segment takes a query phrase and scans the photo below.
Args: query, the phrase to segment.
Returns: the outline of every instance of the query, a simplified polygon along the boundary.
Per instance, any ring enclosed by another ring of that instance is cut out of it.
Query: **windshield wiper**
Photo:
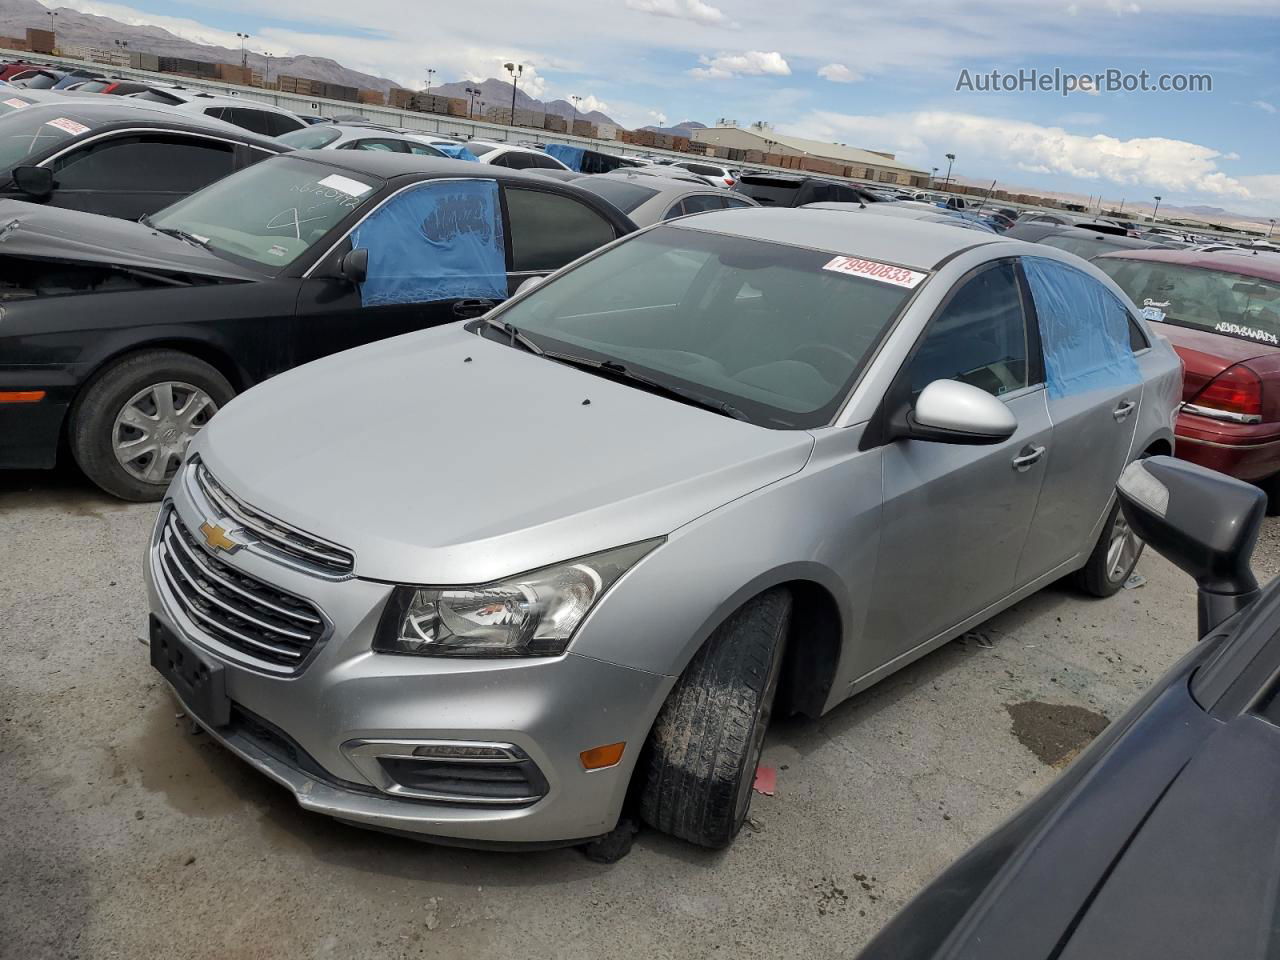
[[[741,410],[726,402],[648,377],[630,370],[623,364],[613,360],[598,361],[571,355],[555,353],[545,353],[547,358],[616,380],[638,384],[651,392],[695,406],[713,411],[740,421],[749,422],[749,417]]]
[[[206,250],[211,250],[209,241],[196,235],[177,228],[161,227],[155,225],[148,215],[143,215],[140,222],[159,233],[179,239]]]
[[[545,350],[515,327],[495,318],[486,318],[484,322],[490,327],[500,331],[508,336],[512,345],[518,344],[534,355],[541,356],[545,355]]]

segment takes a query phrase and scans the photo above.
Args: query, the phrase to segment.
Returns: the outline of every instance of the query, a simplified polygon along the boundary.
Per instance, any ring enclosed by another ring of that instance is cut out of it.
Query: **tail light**
[[[1259,423],[1262,418],[1262,382],[1260,377],[1246,365],[1238,364],[1224,371],[1206,385],[1186,407],[1189,412],[1216,419],[1240,423]]]
[[[727,177],[723,178],[726,187],[733,187],[736,181],[732,178]]]

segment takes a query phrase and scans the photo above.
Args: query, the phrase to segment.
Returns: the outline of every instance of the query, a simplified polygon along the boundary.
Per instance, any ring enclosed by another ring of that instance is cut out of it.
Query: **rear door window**
[[[505,191],[510,225],[513,272],[533,272],[556,269],[616,238],[616,231],[607,219],[583,203],[571,198],[548,192],[519,188],[507,187]]]
[[[301,121],[279,113],[265,111],[267,118],[267,125],[270,136],[281,136],[288,133],[305,128],[306,124]]]
[[[239,107],[227,107],[224,112],[222,119],[235,125],[265,136],[272,136],[270,119],[273,115],[265,111]]]
[[[341,145],[341,149],[399,153],[405,151],[405,144],[401,141],[379,138],[364,138]]]
[[[683,210],[685,214],[692,214],[706,211],[724,209],[724,201],[721,197],[708,194],[686,196],[683,200]]]

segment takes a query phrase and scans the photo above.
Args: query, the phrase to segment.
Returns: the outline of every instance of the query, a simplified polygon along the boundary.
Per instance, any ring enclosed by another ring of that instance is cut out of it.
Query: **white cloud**
[[[843,64],[831,63],[822,67],[817,71],[818,76],[835,83],[852,83],[862,79],[860,75]]]
[[[608,112],[610,108],[608,103],[599,99],[593,95],[582,96],[582,98],[578,105],[579,112],[586,113],[593,111]]]
[[[797,123],[783,127],[784,131],[815,138],[892,150],[923,167],[946,151],[958,154],[957,172],[964,169],[982,170],[998,162],[1027,171],[1123,185],[1148,186],[1168,193],[1246,199],[1255,195],[1243,178],[1232,178],[1217,168],[1226,155],[1212,147],[1185,141],[1153,137],[1121,139],[1101,134],[1089,136],[1027,122],[969,114],[934,111],[863,117],[816,110]]]
[[[1250,103],[1255,107],[1269,114],[1274,114],[1277,112],[1277,108],[1271,103],[1261,100],[1255,100]]]
[[[1101,113],[1081,112],[1071,112],[1058,117],[1056,122],[1063,125],[1074,126],[1097,127],[1105,121],[1105,117]]]
[[[668,118],[666,114],[661,111],[655,111],[650,111],[649,115],[653,123],[658,126],[667,126],[668,122]]]
[[[739,54],[720,53],[713,57],[703,56],[699,58],[704,67],[689,70],[690,75],[700,78],[718,79],[739,76],[788,76],[791,72],[789,65],[783,56],[778,52],[747,51]]]
[[[625,6],[629,9],[657,16],[685,20],[704,25],[712,25],[724,22],[726,18],[721,10],[701,0],[625,0]]]

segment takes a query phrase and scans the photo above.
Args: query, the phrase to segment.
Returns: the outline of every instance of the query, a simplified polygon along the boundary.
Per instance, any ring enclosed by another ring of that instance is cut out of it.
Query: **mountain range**
[[[478,112],[481,102],[486,110],[490,107],[510,107],[512,100],[512,85],[510,80],[491,78],[480,82],[461,81],[432,85],[432,94],[468,99],[467,88],[478,89],[482,91],[476,99]],[[550,113],[569,119],[575,117],[595,123],[619,124],[606,114],[597,110],[575,112],[575,107],[571,102],[561,99],[557,99],[545,102],[530,96],[517,87],[515,103],[517,110],[522,109]]]

